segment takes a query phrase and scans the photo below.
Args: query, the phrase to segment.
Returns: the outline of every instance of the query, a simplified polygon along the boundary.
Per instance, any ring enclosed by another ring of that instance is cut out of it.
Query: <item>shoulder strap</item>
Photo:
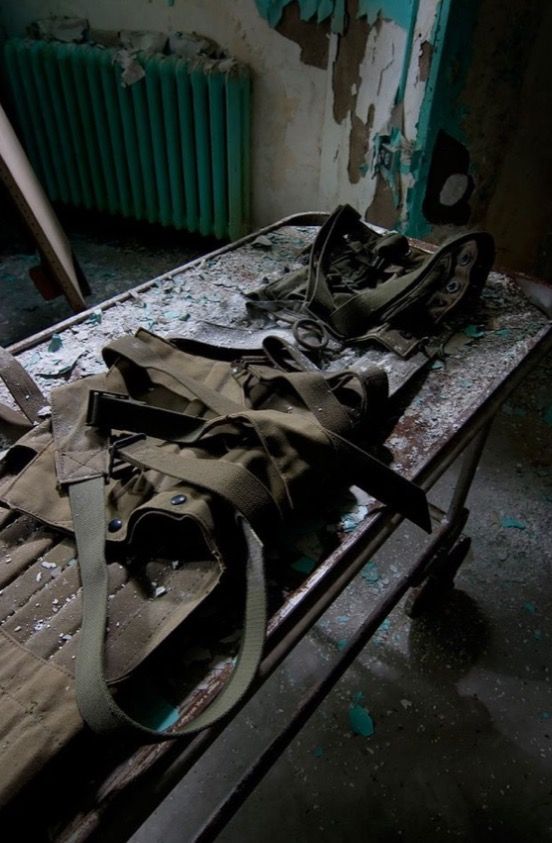
[[[0,404],[0,419],[8,424],[28,431],[39,419],[39,411],[47,406],[48,402],[35,382],[17,359],[5,349],[0,346],[0,377],[21,410],[21,414],[4,404]]]
[[[140,336],[123,336],[117,339],[104,349],[104,358],[107,364],[111,365],[119,356],[148,371],[157,371],[167,375],[191,394],[197,398],[207,407],[218,415],[222,415],[243,410],[242,406],[188,374],[182,365],[178,365],[171,357],[170,353],[160,354],[166,349],[175,352],[166,342],[147,333],[149,342],[144,342]],[[147,332],[141,332],[144,336]]]
[[[244,628],[239,655],[231,678],[213,702],[188,724],[176,731],[157,731],[132,718],[124,712],[114,699],[107,684],[104,669],[104,646],[107,614],[108,580],[107,566],[104,556],[105,532],[103,479],[99,477],[70,485],[69,490],[72,510],[75,516],[75,532],[82,583],[83,613],[80,642],[76,668],[76,693],[81,716],[95,732],[124,732],[153,742],[185,736],[211,725],[228,714],[245,694],[256,674],[264,645],[267,613],[262,544],[247,523],[241,520],[247,550],[246,573],[247,590],[246,595]]]

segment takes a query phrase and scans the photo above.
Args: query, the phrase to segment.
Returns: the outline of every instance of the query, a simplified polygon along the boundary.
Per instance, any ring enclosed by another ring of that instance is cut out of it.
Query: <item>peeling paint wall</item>
[[[319,23],[331,20],[331,30],[343,35],[345,27],[345,17],[348,11],[346,0],[255,0],[259,12],[273,27],[278,25],[287,7],[293,3],[297,8],[302,21],[315,20]],[[374,23],[378,17],[389,19],[408,30],[413,10],[417,4],[417,0],[358,0],[356,12],[357,18],[365,17],[370,24]]]
[[[473,225],[487,226],[497,237],[499,259],[503,264],[552,277],[552,110],[550,101],[549,44],[552,39],[552,4],[547,0],[301,0],[262,0],[261,5],[272,8],[272,27],[258,12],[258,0],[172,0],[95,0],[14,0],[0,9],[0,22],[10,34],[20,34],[31,20],[49,15],[81,15],[99,29],[137,28],[164,31],[197,31],[218,41],[254,70],[253,181],[253,223],[256,227],[292,213],[312,209],[331,209],[338,203],[349,202],[371,221],[434,240]]]
[[[423,52],[423,67],[426,71],[431,58],[421,44],[428,39],[436,8],[442,0],[348,0],[344,2],[265,2],[272,10],[273,28],[259,15],[257,0],[235,0],[231,4],[212,0],[176,0],[169,6],[165,0],[97,0],[93,5],[83,0],[20,0],[0,16],[9,33],[20,34],[31,20],[50,15],[78,15],[87,17],[96,29],[136,28],[170,32],[195,31],[215,39],[254,70],[253,183],[253,223],[256,227],[292,213],[309,209],[330,209],[340,202],[349,202],[373,220],[390,226],[400,219],[409,182],[410,153],[426,83],[418,53]],[[321,24],[312,15],[320,7],[324,12]]]
[[[380,19],[372,26],[360,20],[344,36],[332,35],[331,49],[332,84],[328,86],[326,112],[324,125],[320,185],[321,205],[330,207],[341,202],[348,202],[363,211],[370,206],[376,188],[372,156],[375,135],[387,132],[402,71],[400,58],[404,54],[406,43],[406,31],[391,21]]]
[[[404,216],[406,192],[411,185],[411,169],[419,116],[426,88],[427,70],[432,58],[423,45],[429,43],[439,0],[409,0],[361,2],[348,3],[350,17],[349,26],[342,35],[332,33],[330,49],[331,82],[328,86],[323,136],[320,188],[321,204],[327,208],[345,200],[363,213],[368,220],[386,226],[396,226]],[[359,11],[366,13],[366,17],[357,18]]]
[[[498,265],[552,278],[552,98],[550,82],[550,43],[552,39],[552,4],[547,0],[465,0],[461,4],[442,0],[441,12],[448,11],[440,32],[439,21],[430,41],[433,51],[422,59],[421,74],[426,77],[426,95],[420,109],[417,144],[419,155],[413,170],[412,188],[407,195],[402,227],[408,234],[438,241],[451,234],[476,227],[487,228],[496,237]]]
[[[326,70],[321,68],[322,61],[305,63],[301,61],[302,46],[270,28],[258,14],[253,0],[234,0],[228,3],[217,0],[176,0],[171,7],[163,0],[55,0],[14,0],[0,8],[0,23],[9,34],[23,35],[27,24],[35,19],[55,15],[85,16],[95,28],[108,30],[143,29],[168,32],[195,31],[215,39],[235,56],[249,64],[254,72],[253,178],[253,225],[257,227],[274,221],[288,214],[318,208],[321,139],[326,88]],[[322,30],[322,41],[317,31],[318,50],[327,42],[327,34]],[[318,24],[307,24],[314,33]]]

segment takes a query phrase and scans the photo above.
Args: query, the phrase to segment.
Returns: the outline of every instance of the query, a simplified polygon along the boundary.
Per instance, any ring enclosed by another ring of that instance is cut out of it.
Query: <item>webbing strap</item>
[[[331,431],[327,431],[328,435],[334,443],[339,454],[342,457],[346,474],[351,485],[356,485],[378,500],[400,513],[427,532],[431,533],[431,520],[425,492],[413,482],[395,472],[382,462],[352,443]]]
[[[276,381],[283,381],[288,384],[323,427],[341,434],[351,433],[353,425],[352,420],[345,408],[332,392],[327,381],[319,372],[296,372],[292,373],[276,372],[267,369],[266,371],[259,367],[251,367],[251,371],[263,382]]]
[[[370,288],[345,298],[341,295],[334,297],[327,283],[325,269],[326,258],[331,255],[330,242],[342,229],[345,209],[341,208],[327,222],[327,226],[322,227],[313,246],[306,302],[307,310],[315,313],[328,327],[340,336],[361,340],[374,334],[366,331],[369,326],[390,321],[407,312],[419,301],[424,300],[454,275],[458,284],[458,302],[471,284],[481,283],[478,278],[485,277],[492,261],[493,247],[488,235],[483,232],[471,232],[446,242],[432,255],[411,260],[410,272],[395,275]],[[456,262],[457,257],[463,247],[472,240],[475,244],[475,255],[482,255],[482,264],[473,257],[470,264],[463,269]],[[479,268],[477,273],[472,271],[474,265]],[[334,225],[329,224],[335,215]],[[375,246],[374,252],[382,251]],[[483,268],[488,262],[487,271]]]
[[[350,337],[362,334],[371,321],[377,318],[384,321],[413,305],[425,290],[432,288],[444,275],[443,260],[439,263],[432,260],[422,268],[409,273],[391,278],[373,289],[365,290],[352,297],[332,312],[330,319],[332,327],[340,333]]]
[[[278,370],[291,372],[298,371],[319,372],[320,368],[314,363],[298,348],[292,345],[283,338],[272,333],[263,340],[263,349],[271,362]]]
[[[23,414],[18,412],[7,405],[3,404],[0,404],[0,422],[1,422],[10,427],[16,428],[20,432],[25,432],[32,429],[33,425]]]
[[[205,459],[164,452],[160,449],[139,442],[119,451],[120,456],[129,463],[141,468],[154,470],[222,497],[228,502],[250,522],[256,530],[273,531],[281,523],[282,515],[278,504],[266,486],[251,472],[241,464],[222,459]]]
[[[188,724],[176,731],[158,731],[149,727],[127,715],[114,700],[106,681],[104,667],[104,645],[106,630],[108,590],[108,573],[104,553],[105,538],[104,485],[102,478],[95,478],[68,486],[73,517],[82,587],[82,624],[76,668],[76,691],[79,710],[86,723],[96,732],[123,732],[153,741],[172,739],[190,734],[211,725],[228,714],[245,694],[256,674],[264,644],[267,614],[262,545],[253,530],[242,520],[242,526],[247,548],[245,617],[244,630],[235,668],[227,684],[213,702]]]
[[[103,352],[107,363],[118,355],[124,358],[146,370],[157,371],[170,377],[218,415],[223,415],[242,411],[244,407],[228,398],[220,392],[210,388],[186,373],[182,365],[178,365],[160,354],[157,349],[153,348],[136,336],[123,336],[112,342]],[[173,348],[173,353],[178,356],[178,351]],[[162,341],[159,341],[164,346],[168,345]]]
[[[0,418],[9,423],[28,428],[39,419],[39,411],[49,404],[38,386],[18,360],[4,348],[0,347],[0,376],[12,396],[24,414],[30,425],[15,411],[6,405],[0,405]]]
[[[311,252],[305,301],[306,308],[320,316],[320,308],[324,312],[331,312],[335,306],[334,299],[326,280],[326,262],[331,253],[331,249],[335,236],[351,229],[360,219],[359,213],[350,206],[344,205],[337,208],[320,229],[314,242]]]
[[[173,442],[188,442],[197,439],[209,422],[201,417],[193,416],[148,404],[120,395],[96,390],[90,392],[87,415],[87,424],[103,429],[112,429],[138,433]]]
[[[415,289],[417,294],[420,286],[419,271],[415,270],[407,274],[398,276],[349,298],[340,307],[326,279],[326,268],[332,257],[332,248],[336,237],[345,232],[349,232],[359,223],[360,215],[349,206],[339,206],[320,229],[312,247],[305,303],[306,308],[342,336],[351,337],[364,332],[368,323],[379,315],[387,305]]]

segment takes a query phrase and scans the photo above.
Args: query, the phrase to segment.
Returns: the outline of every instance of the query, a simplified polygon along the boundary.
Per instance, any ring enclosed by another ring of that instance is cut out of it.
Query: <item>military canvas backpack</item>
[[[3,552],[0,575],[0,747],[13,761],[2,768],[0,791],[5,799],[11,795],[86,723],[99,733],[124,733],[150,741],[177,737],[207,726],[228,712],[248,689],[261,658],[266,620],[263,548],[273,542],[284,524],[309,514],[329,491],[355,484],[427,530],[431,528],[424,492],[366,452],[374,427],[387,412],[387,375],[378,368],[324,372],[282,339],[272,336],[258,350],[230,350],[185,340],[166,340],[141,329],[136,335],[117,338],[103,352],[107,373],[86,377],[53,390],[49,404],[21,368],[6,352],[0,359],[0,372],[25,415],[8,408],[2,416],[12,430],[28,428],[1,461],[0,486]],[[181,729],[157,730],[129,715],[117,702],[117,685],[179,625],[217,585],[225,566],[244,572],[246,598],[241,648],[230,680],[214,701]]]

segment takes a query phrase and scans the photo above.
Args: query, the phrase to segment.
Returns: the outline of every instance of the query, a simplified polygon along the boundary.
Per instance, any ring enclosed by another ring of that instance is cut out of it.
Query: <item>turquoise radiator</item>
[[[138,57],[147,75],[126,89],[121,84],[121,68],[113,60],[115,51],[89,46],[8,38],[4,45],[5,68],[25,146],[35,169],[51,199],[76,206],[95,209],[225,239],[237,239],[247,231],[249,219],[250,170],[250,76],[247,67],[236,62],[199,59],[188,61],[172,56]]]

